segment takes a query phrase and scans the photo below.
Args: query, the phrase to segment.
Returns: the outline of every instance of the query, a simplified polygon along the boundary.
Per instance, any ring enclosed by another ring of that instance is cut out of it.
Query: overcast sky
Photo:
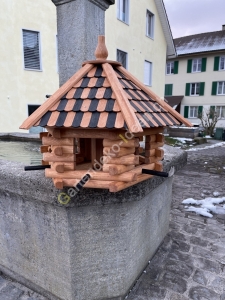
[[[218,31],[222,29],[222,24],[225,24],[225,0],[164,0],[164,2],[172,32],[174,38],[205,32]]]

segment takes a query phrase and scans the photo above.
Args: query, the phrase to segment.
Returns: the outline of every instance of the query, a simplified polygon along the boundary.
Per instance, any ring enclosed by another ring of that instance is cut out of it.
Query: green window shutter
[[[202,96],[204,95],[204,92],[205,82],[200,82],[200,88],[199,95]]]
[[[178,74],[178,71],[179,61],[174,61],[174,74]]]
[[[188,118],[189,114],[189,106],[185,106],[184,109],[184,117],[187,118]]]
[[[218,56],[216,57],[214,57],[214,71],[218,71],[219,69],[219,63],[220,57]]]
[[[172,96],[173,84],[166,84],[165,87],[165,96]]]
[[[191,73],[192,71],[192,59],[189,59],[187,63],[187,73]]]
[[[202,58],[202,61],[201,72],[205,72],[206,70],[206,68],[207,58]]]
[[[215,106],[210,106],[210,118],[213,118],[213,115],[215,111]]]
[[[186,96],[190,96],[190,83],[186,83],[186,87],[185,94]]]
[[[203,110],[203,106],[198,106],[198,116],[199,118],[202,114]]]
[[[217,82],[212,82],[212,93],[210,94],[215,95],[217,94]]]

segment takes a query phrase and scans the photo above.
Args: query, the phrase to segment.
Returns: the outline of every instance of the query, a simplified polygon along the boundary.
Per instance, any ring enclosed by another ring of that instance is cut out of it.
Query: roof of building
[[[84,63],[82,68],[76,73],[30,116],[24,121],[20,128],[24,129],[28,129],[32,126],[36,126],[62,128],[84,128],[115,129],[129,129],[130,132],[141,132],[145,128],[173,125],[177,125],[181,123],[192,126],[186,119],[170,107],[166,102],[162,100],[124,68],[117,62],[110,61],[101,58],[96,51],[97,60]],[[102,52],[102,44],[100,48]]]
[[[174,41],[178,57],[180,55],[205,52],[214,51],[225,50],[225,30],[220,30],[222,31],[210,32],[186,36],[174,39]]]
[[[155,0],[155,4],[159,15],[159,17],[162,27],[166,41],[167,45],[167,57],[170,58],[175,57],[176,55],[176,49],[174,43],[172,34],[168,18],[163,0]]]
[[[183,95],[181,96],[166,96],[165,99],[167,100],[169,105],[175,109],[176,109],[176,107],[180,104],[184,97]]]

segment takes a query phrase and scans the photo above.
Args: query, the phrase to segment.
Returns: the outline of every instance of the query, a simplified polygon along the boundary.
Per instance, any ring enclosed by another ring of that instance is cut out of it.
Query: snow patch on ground
[[[202,200],[198,200],[191,198],[186,199],[181,202],[184,204],[185,204],[186,211],[191,211],[195,212],[200,215],[212,218],[213,217],[212,213],[217,214],[225,214],[225,205],[221,206],[215,205],[213,204],[220,204],[224,202],[225,202],[225,197],[217,198],[208,197]],[[218,192],[214,192],[213,194],[214,196],[217,195],[218,197],[219,193]],[[187,207],[187,204],[193,205],[200,206],[200,207],[191,206]]]
[[[184,151],[198,151],[207,149],[214,148],[218,147],[225,146],[225,142],[219,142],[221,143],[217,143],[213,145],[207,146],[200,148],[192,148]]]

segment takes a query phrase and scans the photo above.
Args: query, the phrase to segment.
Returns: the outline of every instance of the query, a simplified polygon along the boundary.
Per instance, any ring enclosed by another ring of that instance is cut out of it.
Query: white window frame
[[[128,25],[129,25],[129,14],[130,4],[130,0],[117,0],[117,19]],[[123,16],[123,7],[125,11],[124,15],[124,19]],[[122,6],[125,5],[125,8]]]
[[[225,56],[220,56],[219,65],[219,70],[224,71],[225,69]]]
[[[146,14],[146,36],[152,39],[154,39],[154,29],[155,17],[153,13],[147,9]],[[149,30],[149,21],[150,23],[150,33]]]
[[[197,83],[190,83],[190,96],[199,96],[200,92],[200,83],[199,82]],[[192,85],[196,85],[194,87],[194,94],[192,94]],[[198,94],[197,92],[198,89]]]
[[[198,118],[198,106],[189,106],[189,118]]]
[[[217,95],[225,95],[225,81],[218,81],[217,84]],[[220,94],[219,92],[220,86],[220,83],[222,88],[221,90],[222,90]]]
[[[217,106],[216,105],[215,110],[217,114],[218,118],[223,119],[225,119],[225,106],[221,105],[223,106]],[[219,114],[218,112],[219,109]]]
[[[148,86],[152,86],[152,74],[153,66],[152,62],[145,60],[144,63],[144,84]],[[148,72],[149,70],[148,79],[146,75],[147,74],[146,70],[147,65],[149,66],[149,69]]]
[[[169,75],[174,74],[174,61],[170,61],[172,62],[167,62],[166,65],[166,75]],[[168,66],[169,68],[169,73],[168,70]]]
[[[193,59],[192,64],[192,73],[201,72],[202,64],[202,59],[200,58],[196,59]]]
[[[122,52],[126,54],[126,65],[125,69],[128,69],[128,52],[125,51],[117,48],[116,51],[116,58],[117,56],[118,51]]]
[[[24,28],[22,28],[21,31],[21,37],[22,43],[21,41],[22,46],[23,60],[22,58],[23,65],[23,69],[27,71],[32,71],[41,72],[43,71],[42,64],[42,55],[41,38],[41,32],[37,30],[30,29]],[[40,65],[40,69],[33,69],[27,68],[25,67],[24,52],[24,48],[23,35],[23,31],[29,31],[33,32],[38,33],[39,43],[39,53]]]

